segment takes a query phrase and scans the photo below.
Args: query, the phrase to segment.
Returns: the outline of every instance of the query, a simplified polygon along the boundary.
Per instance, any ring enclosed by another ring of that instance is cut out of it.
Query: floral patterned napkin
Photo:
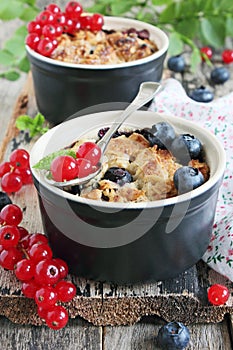
[[[219,139],[225,148],[227,160],[226,169],[223,183],[220,189],[215,219],[211,241],[206,252],[202,259],[212,268],[233,282],[233,92],[221,98],[215,100],[209,103],[203,103],[197,102],[189,98],[180,83],[174,79],[170,78],[163,81],[163,88],[152,103],[149,109],[157,112],[172,115],[194,121],[213,132]]]

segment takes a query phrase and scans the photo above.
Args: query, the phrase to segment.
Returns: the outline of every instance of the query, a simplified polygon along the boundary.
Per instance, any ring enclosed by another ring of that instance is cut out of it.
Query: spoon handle
[[[161,88],[161,84],[154,82],[145,82],[140,85],[139,91],[137,95],[134,99],[129,105],[122,113],[113,123],[109,129],[106,133],[98,143],[98,145],[101,149],[102,153],[103,154],[112,136],[129,116],[129,115],[140,108],[152,99],[160,89]]]

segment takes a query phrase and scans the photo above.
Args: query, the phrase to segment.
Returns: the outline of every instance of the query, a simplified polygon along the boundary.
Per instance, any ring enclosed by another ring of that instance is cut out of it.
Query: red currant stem
[[[26,249],[24,248],[21,249],[21,250],[25,256],[26,259],[30,260],[30,258],[28,254]]]

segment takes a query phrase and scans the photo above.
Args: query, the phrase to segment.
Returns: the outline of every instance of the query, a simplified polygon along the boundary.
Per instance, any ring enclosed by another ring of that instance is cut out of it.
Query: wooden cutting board
[[[167,321],[178,320],[186,324],[207,322],[220,322],[226,313],[233,313],[233,300],[231,296],[226,305],[218,307],[211,306],[207,299],[207,288],[214,283],[221,283],[227,286],[232,290],[233,284],[207,266],[204,262],[200,261],[197,265],[191,268],[176,278],[151,284],[131,285],[124,286],[95,282],[69,275],[69,279],[73,281],[77,287],[77,296],[68,304],[68,309],[71,319],[79,316],[95,325],[101,326],[112,325],[129,325],[135,323],[145,316],[156,315]],[[21,283],[15,278],[14,273],[0,268],[0,313],[15,323],[41,325],[41,321],[36,314],[36,307],[34,301],[24,297],[21,292]],[[15,126],[15,121],[18,116],[25,113],[34,116],[37,112],[31,77],[29,73],[27,81],[15,104],[5,136],[0,146],[0,161],[7,160],[13,149],[18,148],[24,148],[30,151],[33,144],[36,140],[31,140],[26,132],[19,132]],[[33,185],[23,186],[19,193],[11,196],[12,202],[18,205],[23,209],[24,217],[22,224],[29,232],[43,232],[36,191]]]

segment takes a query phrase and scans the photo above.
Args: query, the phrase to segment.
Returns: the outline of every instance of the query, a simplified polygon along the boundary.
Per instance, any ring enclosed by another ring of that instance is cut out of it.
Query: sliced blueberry
[[[192,159],[197,159],[202,160],[202,154],[203,148],[201,143],[199,139],[192,135],[188,134],[181,134],[175,138],[171,145],[171,146],[170,150],[174,157],[176,157],[178,161],[182,164],[186,164]]]
[[[227,68],[223,67],[218,67],[212,70],[210,78],[213,83],[218,84],[222,84],[228,80],[229,80],[230,76],[229,70]]]
[[[188,166],[184,166],[180,168],[179,168],[175,171],[173,181],[174,179],[174,184],[179,194],[187,193],[188,192],[200,186],[204,183],[204,179],[203,175],[199,170],[199,169]]]
[[[155,139],[154,144],[157,144],[159,148],[164,149],[169,148],[176,136],[174,128],[168,123],[166,122],[161,122],[154,124],[151,129],[152,132]]]
[[[214,95],[210,90],[203,86],[200,86],[200,87],[193,90],[189,95],[189,97],[198,102],[211,102],[213,100],[214,96]]]
[[[122,186],[126,183],[129,183],[133,181],[132,175],[125,169],[124,168],[114,167],[110,167],[105,173],[103,178],[107,180],[109,180],[116,183],[121,186]]]
[[[183,57],[184,56],[178,55],[177,56],[173,56],[169,58],[167,63],[168,67],[171,71],[178,72],[183,72],[185,69],[185,61]]]
[[[3,208],[4,207],[9,204],[12,204],[12,202],[8,195],[4,192],[1,192],[0,190],[0,212]]]
[[[181,350],[186,348],[190,340],[190,334],[189,330],[185,325],[180,322],[171,322],[160,328],[158,333],[157,340],[157,344],[160,348],[168,350]]]

